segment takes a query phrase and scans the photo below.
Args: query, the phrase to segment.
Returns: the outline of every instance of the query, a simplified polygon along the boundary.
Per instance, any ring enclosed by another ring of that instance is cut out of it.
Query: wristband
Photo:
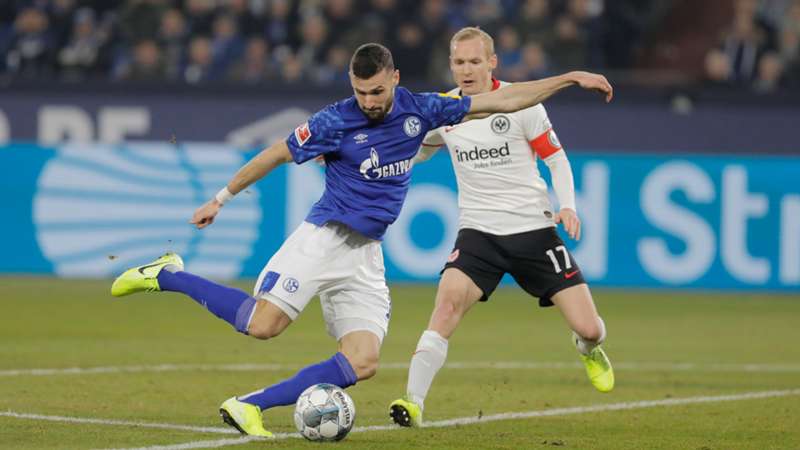
[[[234,198],[234,194],[232,194],[228,189],[226,185],[225,187],[220,190],[215,196],[215,198],[219,203],[224,205],[225,203]]]

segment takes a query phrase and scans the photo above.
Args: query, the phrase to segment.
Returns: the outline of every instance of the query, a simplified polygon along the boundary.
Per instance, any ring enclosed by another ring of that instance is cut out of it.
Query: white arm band
[[[575,201],[575,197],[573,177],[571,166],[565,152],[561,149],[544,160],[550,171],[553,188],[558,199],[560,209],[567,208],[577,212]]]
[[[215,198],[219,203],[224,205],[227,202],[232,199],[233,199],[234,195],[228,189],[226,185],[225,187],[220,190],[215,196]]]

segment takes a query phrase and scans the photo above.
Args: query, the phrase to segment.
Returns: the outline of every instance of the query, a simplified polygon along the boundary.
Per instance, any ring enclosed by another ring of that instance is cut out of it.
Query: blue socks
[[[305,389],[315,384],[322,383],[329,383],[344,388],[356,384],[357,377],[350,363],[342,353],[337,352],[334,356],[327,360],[304,368],[297,372],[293,377],[259,391],[254,392],[237,398],[241,401],[258,406],[263,410],[276,406],[294,404]]]
[[[180,292],[189,296],[218,317],[233,325],[237,331],[247,334],[247,327],[256,303],[255,299],[241,290],[224,286],[186,272],[180,271],[174,273],[168,270],[161,270],[157,278],[162,291]],[[241,401],[259,406],[262,410],[276,406],[293,404],[304,390],[310,386],[320,383],[328,383],[344,388],[354,385],[357,381],[357,377],[352,366],[343,354],[338,352],[328,360],[301,369],[293,377],[271,386],[239,398]]]
[[[186,294],[221,319],[231,324],[239,332],[246,334],[251,316],[257,301],[241,290],[224,286],[183,271],[173,273],[168,270],[161,270],[157,277],[159,285],[162,291],[180,292]]]

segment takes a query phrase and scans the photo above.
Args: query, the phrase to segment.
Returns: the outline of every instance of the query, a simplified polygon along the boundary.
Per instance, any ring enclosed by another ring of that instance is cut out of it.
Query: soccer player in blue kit
[[[350,61],[350,78],[355,95],[321,109],[284,140],[269,146],[241,168],[218,194],[196,210],[190,222],[201,228],[211,225],[226,201],[285,162],[301,163],[322,156],[326,166],[326,190],[305,219],[268,262],[256,282],[252,296],[240,290],[223,286],[184,271],[181,257],[171,252],[148,264],[129,269],[115,280],[110,291],[116,297],[138,292],[169,291],[185,293],[240,332],[261,339],[272,339],[288,327],[315,295],[319,295],[328,333],[338,341],[338,351],[330,359],[305,367],[290,378],[260,390],[226,400],[219,409],[224,421],[245,434],[268,437],[273,435],[263,427],[262,411],[271,407],[293,404],[305,388],[318,383],[330,383],[344,388],[376,375],[381,344],[388,329],[391,304],[385,277],[380,242],[388,226],[396,220],[406,196],[414,156],[428,131],[498,112],[512,112],[538,104],[564,88],[574,85],[602,92],[609,101],[613,90],[604,76],[580,71],[532,82],[518,83],[504,89],[468,98],[432,93],[414,94],[399,86],[399,76],[388,48],[372,43],[359,46]]]

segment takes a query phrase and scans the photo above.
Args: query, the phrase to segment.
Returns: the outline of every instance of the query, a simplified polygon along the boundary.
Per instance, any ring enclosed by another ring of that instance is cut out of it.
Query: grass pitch
[[[441,371],[427,400],[425,421],[443,426],[416,430],[387,428],[387,404],[404,393],[408,359],[428,320],[435,288],[393,285],[393,317],[378,376],[349,389],[357,408],[356,427],[378,426],[378,430],[357,430],[338,444],[316,444],[292,437],[291,406],[266,412],[267,428],[288,437],[279,440],[243,442],[238,434],[224,434],[216,409],[225,398],[253,391],[290,375],[300,366],[328,358],[336,345],[326,334],[317,301],[281,337],[265,342],[242,336],[190,300],[172,293],[142,294],[117,301],[108,295],[109,281],[67,281],[44,278],[1,278],[0,304],[0,449],[95,448],[312,448],[397,449],[426,448],[715,449],[800,449],[800,296],[595,291],[596,301],[610,333],[605,347],[615,367],[617,386],[611,394],[596,393],[585,377],[563,321],[555,309],[542,310],[517,288],[501,288],[488,304],[476,305],[451,341],[448,360],[452,365]],[[531,412],[532,417],[490,421],[497,414]],[[777,391],[767,397],[743,399],[736,395]],[[464,417],[464,424],[450,425],[441,421]],[[251,284],[238,283],[249,292]]]

